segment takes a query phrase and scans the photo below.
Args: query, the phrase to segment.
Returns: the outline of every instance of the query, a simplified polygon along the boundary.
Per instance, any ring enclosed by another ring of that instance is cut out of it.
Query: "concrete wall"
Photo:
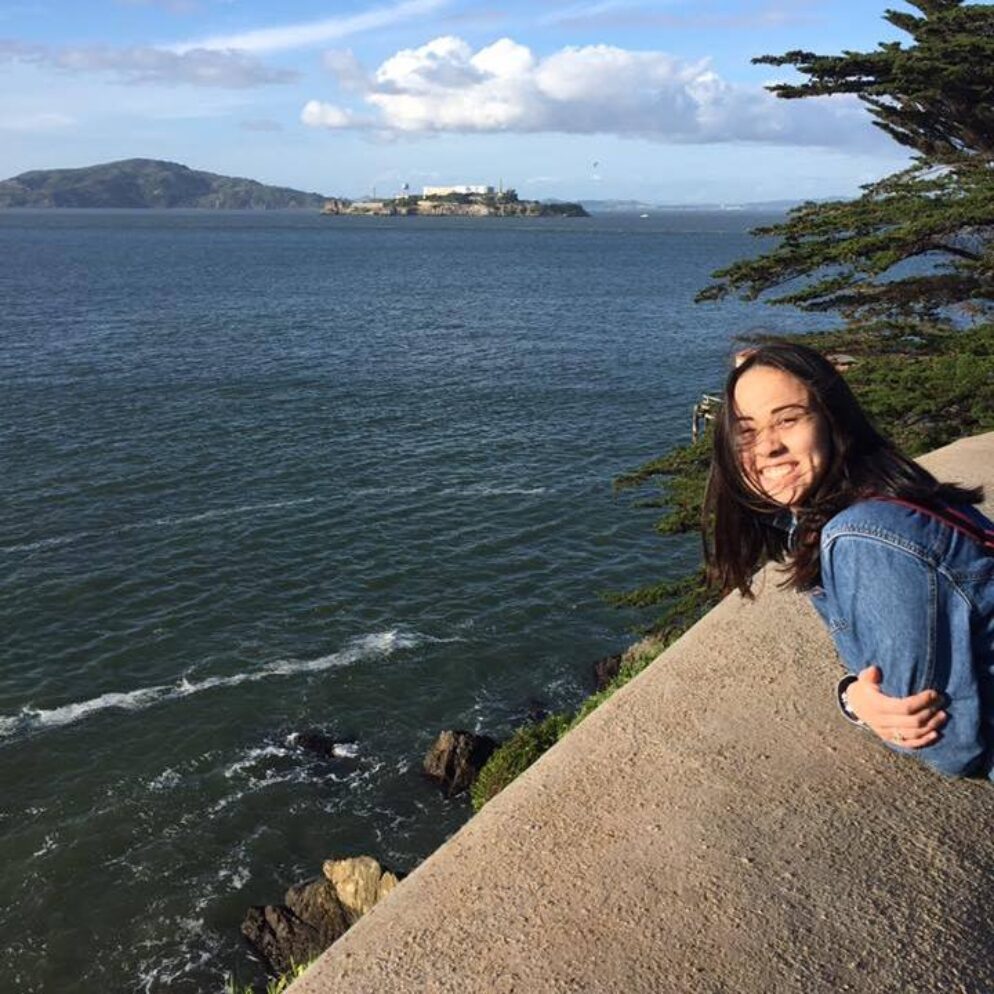
[[[399,992],[643,992],[655,994],[765,994],[851,991],[902,994],[994,992],[994,788],[985,782],[947,781],[842,722],[833,699],[839,667],[827,636],[805,598],[777,590],[768,576],[755,604],[732,595],[494,800],[345,935],[292,988],[292,994]],[[959,442],[923,460],[942,478],[985,483],[994,498],[994,433]]]

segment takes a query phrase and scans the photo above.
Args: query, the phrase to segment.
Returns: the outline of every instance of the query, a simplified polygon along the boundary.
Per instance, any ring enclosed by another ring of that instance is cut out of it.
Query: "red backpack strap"
[[[955,530],[967,535],[988,552],[994,554],[994,528],[987,527],[974,520],[957,506],[944,504],[937,508],[927,506],[904,499],[885,496],[873,498],[880,500],[901,505],[920,512],[942,521]]]

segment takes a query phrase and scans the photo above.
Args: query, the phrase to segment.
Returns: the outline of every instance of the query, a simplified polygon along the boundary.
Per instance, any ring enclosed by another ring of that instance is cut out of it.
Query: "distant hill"
[[[30,171],[0,182],[0,208],[27,207],[130,208],[274,209],[299,208],[321,209],[326,199],[323,195],[267,185],[249,179],[229,177],[191,169],[181,164],[151,159],[129,159],[82,168]]]

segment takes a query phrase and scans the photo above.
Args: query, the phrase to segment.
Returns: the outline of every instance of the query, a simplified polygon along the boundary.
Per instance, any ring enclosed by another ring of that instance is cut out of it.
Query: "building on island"
[[[494,194],[495,190],[493,186],[483,185],[452,185],[450,186],[424,186],[422,195],[424,198],[446,196],[455,194],[470,195],[481,195],[485,196]]]

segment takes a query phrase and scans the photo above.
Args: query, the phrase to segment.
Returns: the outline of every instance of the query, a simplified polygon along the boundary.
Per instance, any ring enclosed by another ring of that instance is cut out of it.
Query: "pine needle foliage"
[[[994,4],[967,4],[960,0],[908,0],[921,13],[886,11],[884,19],[910,36],[910,43],[882,42],[875,51],[822,55],[800,50],[753,60],[761,64],[793,67],[806,78],[802,83],[779,83],[768,88],[784,100],[852,93],[866,106],[876,126],[914,153],[911,167],[864,187],[858,199],[804,204],[792,210],[785,221],[755,230],[755,234],[777,238],[776,248],[753,259],[737,262],[713,274],[717,281],[700,292],[699,300],[714,300],[734,293],[748,300],[776,292],[770,302],[790,304],[806,311],[837,311],[852,324],[884,318],[927,323],[990,319],[994,302]]]

